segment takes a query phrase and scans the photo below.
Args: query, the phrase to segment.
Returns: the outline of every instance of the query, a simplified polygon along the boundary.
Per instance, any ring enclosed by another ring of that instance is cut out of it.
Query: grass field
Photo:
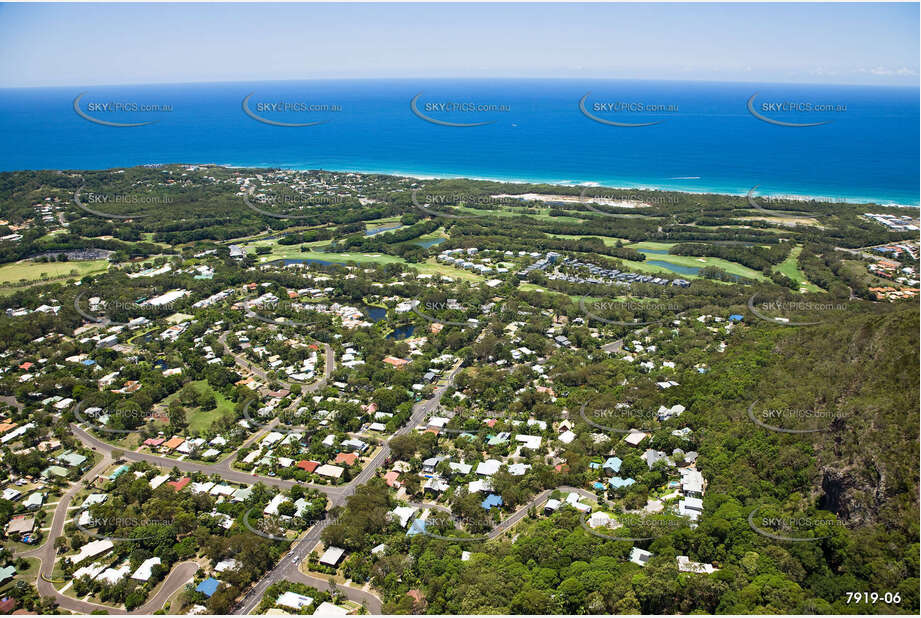
[[[528,216],[536,220],[549,221],[553,221],[573,223],[580,223],[585,220],[574,216],[570,216],[550,217],[550,208],[542,208],[538,209],[538,214],[530,214],[526,215],[516,210],[508,210],[504,208],[497,210],[484,210],[467,207],[453,207],[451,211],[457,211],[471,215],[503,217],[502,218]]]
[[[791,251],[787,258],[773,269],[775,272],[779,272],[797,282],[800,286],[810,292],[822,292],[821,288],[806,280],[804,273],[798,267],[797,259],[802,250],[802,246],[796,246]]]
[[[422,242],[434,240],[439,239],[447,239],[450,237],[444,232],[443,228],[439,228],[439,229],[433,232],[428,234],[424,234],[407,242],[410,244],[418,244]]]
[[[234,404],[220,393],[212,389],[205,380],[190,382],[197,391],[205,389],[210,390],[215,396],[218,405],[212,410],[206,411],[202,411],[197,408],[188,408],[186,415],[189,431],[200,433],[209,430],[213,423],[222,417],[232,415]],[[167,408],[179,395],[180,390],[165,399],[164,402]]]
[[[12,589],[15,584],[16,580],[21,580],[34,585],[37,578],[40,562],[37,558],[25,558],[29,565],[26,570],[18,571],[13,579],[0,586],[0,596],[4,596]],[[32,546],[16,543],[16,549],[28,550],[35,548]],[[9,549],[13,549],[12,545]]]
[[[783,225],[813,226],[822,228],[817,219],[805,216],[801,217],[778,215],[768,215],[764,216],[757,216],[739,217],[740,220],[758,220]]]
[[[625,245],[636,250],[641,250],[645,249],[650,250],[660,250],[667,251],[677,243],[670,243],[650,241],[643,241],[641,242]]]
[[[624,239],[600,236],[582,235],[558,234],[550,233],[546,233],[548,236],[557,238],[568,239],[600,238],[606,246],[615,246],[619,242],[625,245],[630,243],[629,239]]]
[[[260,262],[268,262],[280,259],[312,259],[335,263],[345,264],[351,262],[359,264],[370,264],[375,263],[384,264],[401,263],[413,268],[422,273],[434,274],[473,281],[480,281],[484,278],[473,273],[438,263],[432,257],[423,263],[410,263],[399,257],[391,255],[378,253],[367,254],[350,252],[344,253],[326,253],[319,250],[329,245],[329,241],[317,241],[304,244],[316,250],[305,252],[300,252],[300,245],[287,246],[279,245],[276,240],[266,240],[252,243],[249,247],[266,246],[272,247],[272,254],[258,256]],[[422,238],[435,238],[442,237],[437,231]]]
[[[92,273],[104,271],[108,266],[108,260],[92,260],[90,261],[56,262],[42,263],[26,261],[0,266],[0,284],[9,283],[16,283],[39,282],[45,279],[51,279],[64,276],[76,279]]]
[[[30,557],[25,559],[29,564],[28,568],[24,571],[17,572],[17,577],[33,584],[37,578],[40,565],[40,559]],[[47,521],[51,522],[50,517]]]
[[[283,245],[279,244],[277,239],[255,241],[245,247],[248,254],[255,254],[255,247],[271,247],[271,254],[256,256],[260,262],[282,259],[295,259],[307,257],[300,249],[302,245],[315,249],[319,249],[328,246],[331,241],[325,240],[316,241],[294,245]]]
[[[172,244],[154,241],[155,233],[149,232],[151,233],[142,233],[141,237],[143,241],[162,247],[167,248],[172,248]]]
[[[469,281],[483,281],[484,277],[468,271],[456,268],[436,262],[434,258],[429,258],[423,263],[408,263],[406,264],[424,274],[436,274],[457,279],[461,279]]]

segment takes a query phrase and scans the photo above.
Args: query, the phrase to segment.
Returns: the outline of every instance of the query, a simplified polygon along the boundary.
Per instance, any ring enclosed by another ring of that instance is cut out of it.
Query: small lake
[[[399,229],[404,226],[402,224],[393,226],[381,228],[370,229],[365,231],[365,236],[372,236],[381,233],[394,230]]]
[[[409,325],[404,325],[397,328],[392,332],[386,336],[386,339],[395,340],[400,340],[408,338],[413,335],[415,326],[411,324]]]
[[[647,260],[643,263],[659,266],[676,273],[687,275],[695,275],[700,271],[700,267],[695,267],[679,265],[659,260]]]
[[[362,305],[361,308],[363,312],[371,321],[375,323],[381,320],[386,318],[387,312],[385,308],[374,306],[366,305]]]
[[[669,255],[669,251],[662,249],[638,249],[637,251],[641,253],[648,254]]]
[[[412,244],[418,245],[426,249],[439,244],[445,241],[445,238],[438,238],[434,239],[416,241]]]

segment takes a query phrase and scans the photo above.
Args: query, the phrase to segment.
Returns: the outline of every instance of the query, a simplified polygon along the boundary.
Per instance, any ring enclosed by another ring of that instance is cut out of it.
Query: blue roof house
[[[426,521],[419,518],[416,518],[412,523],[407,531],[406,536],[414,536],[420,533],[424,533],[426,530]]]
[[[622,464],[622,460],[615,456],[608,458],[604,463],[602,467],[605,472],[609,475],[615,474],[619,472]]]
[[[196,587],[196,591],[200,592],[209,598],[216,592],[220,584],[220,581],[214,578],[209,577],[203,581]]]
[[[618,489],[628,487],[635,483],[635,479],[631,478],[624,479],[620,477],[613,477],[609,479],[609,483],[613,489]]]
[[[481,505],[484,509],[489,510],[494,506],[503,506],[503,501],[502,497],[496,494],[490,494],[487,498],[482,501]]]

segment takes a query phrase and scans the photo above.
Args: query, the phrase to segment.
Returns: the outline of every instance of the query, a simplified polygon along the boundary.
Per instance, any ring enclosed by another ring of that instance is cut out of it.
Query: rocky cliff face
[[[825,466],[822,470],[821,486],[823,493],[820,502],[820,507],[836,514],[838,518],[850,527],[859,526],[877,521],[880,510],[886,499],[886,489],[885,474],[874,467],[861,470],[855,466],[844,468]]]

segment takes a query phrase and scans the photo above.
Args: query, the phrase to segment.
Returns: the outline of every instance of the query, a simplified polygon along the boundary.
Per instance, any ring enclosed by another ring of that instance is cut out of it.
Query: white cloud
[[[869,69],[859,69],[859,72],[880,76],[918,76],[918,71],[905,67],[901,67],[897,69],[893,69],[885,67],[880,66]]]

